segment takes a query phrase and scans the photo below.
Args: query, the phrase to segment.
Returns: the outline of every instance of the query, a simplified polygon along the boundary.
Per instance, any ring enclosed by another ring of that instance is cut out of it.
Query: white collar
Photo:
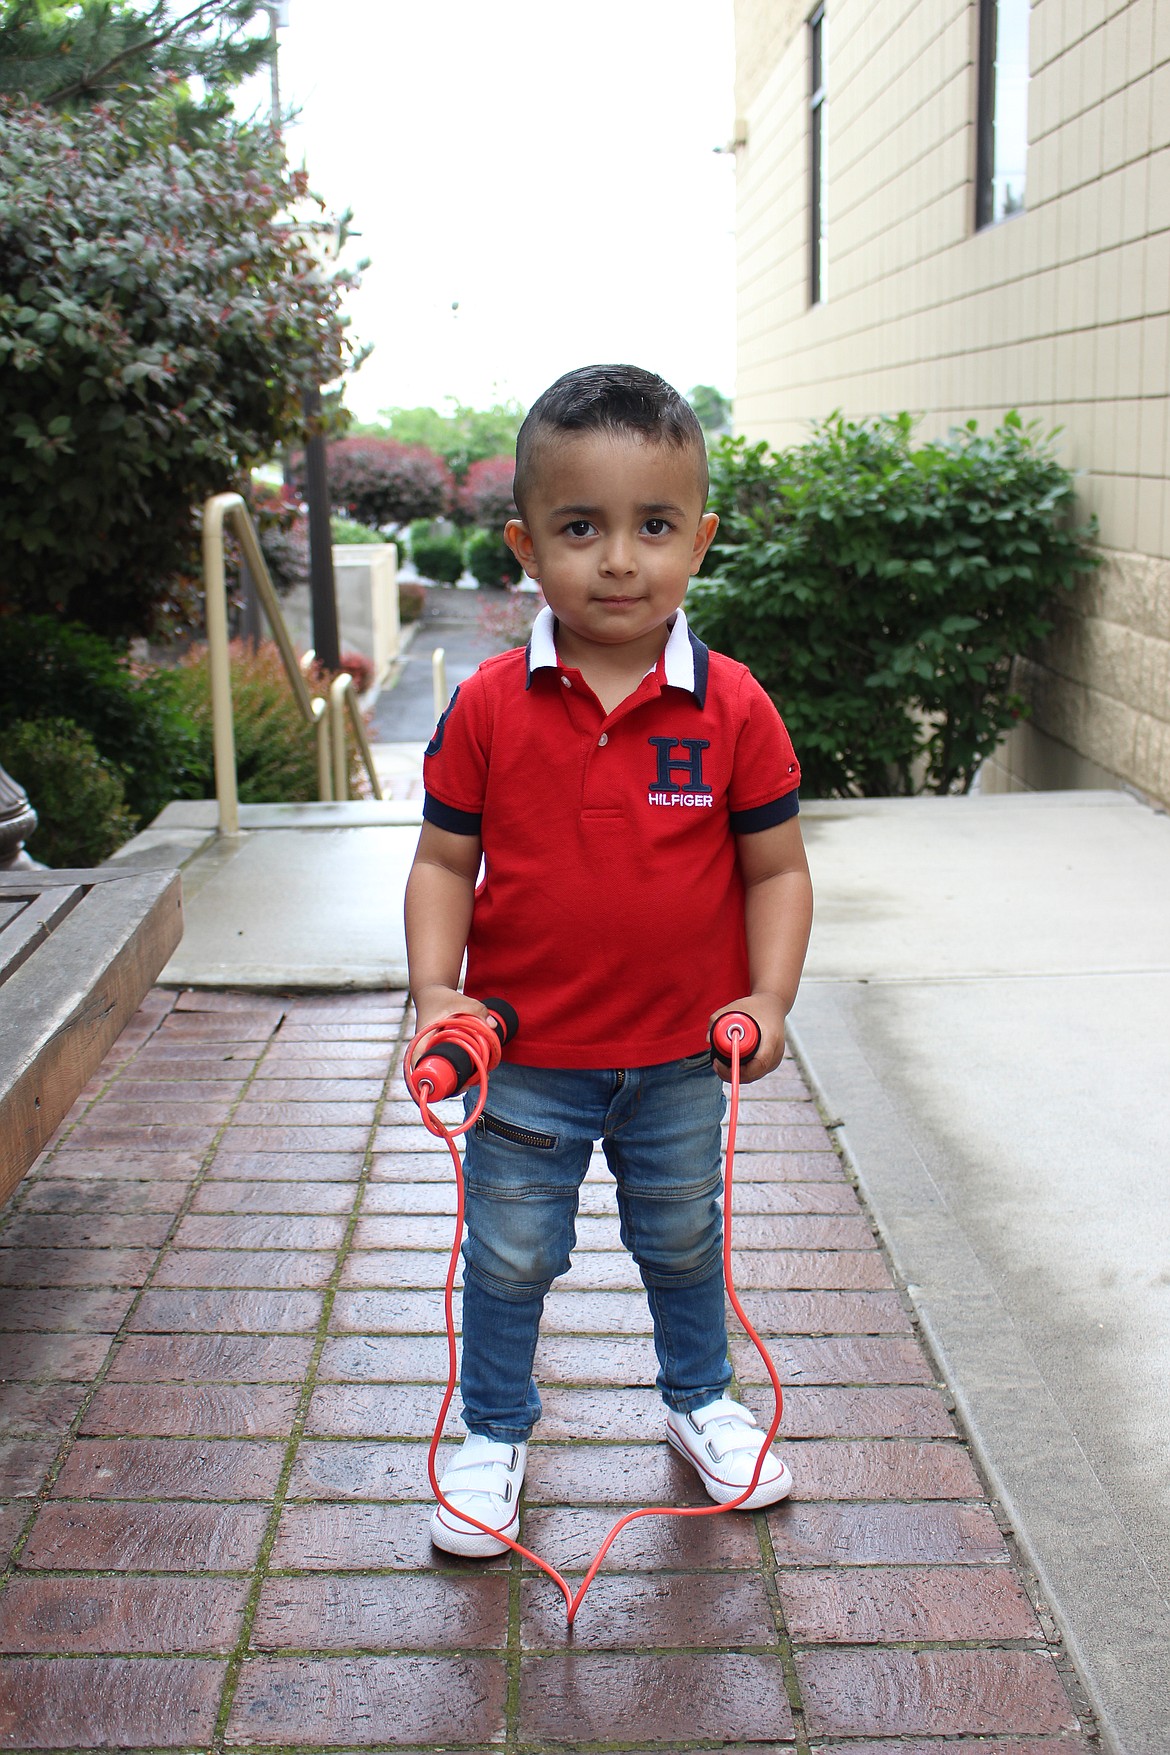
[[[666,684],[697,694],[695,654],[684,610],[680,607],[675,613],[663,654],[664,676]],[[528,645],[528,678],[540,668],[560,668],[555,645],[556,618],[547,603],[538,613],[533,624]]]

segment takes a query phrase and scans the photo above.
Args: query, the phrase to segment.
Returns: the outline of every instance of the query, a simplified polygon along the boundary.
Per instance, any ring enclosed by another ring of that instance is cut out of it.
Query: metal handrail
[[[315,733],[319,800],[344,800],[349,796],[343,701],[347,706],[359,750],[375,800],[383,798],[351,676],[344,672],[330,684],[330,701],[310,694],[303,668],[312,664],[312,653],[299,661],[245,503],[240,493],[229,492],[208,497],[203,510],[203,554],[215,776],[220,834],[239,834],[239,812],[228,644],[227,598],[223,530],[228,521],[239,542],[301,715]]]
[[[343,671],[331,681],[329,702],[333,769],[333,797],[344,799],[348,792],[348,775],[346,757],[345,717],[347,713],[359,753],[376,799],[382,798],[372,753],[352,676]]]

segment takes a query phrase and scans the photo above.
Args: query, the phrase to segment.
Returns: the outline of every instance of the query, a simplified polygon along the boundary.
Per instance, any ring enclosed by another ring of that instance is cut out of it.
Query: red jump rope
[[[518,1030],[517,1014],[507,1002],[494,998],[483,1001],[490,1015],[487,1022],[469,1014],[449,1017],[415,1035],[408,1048],[404,1069],[406,1083],[428,1131],[448,1142],[457,1188],[457,1215],[445,1286],[445,1316],[448,1351],[448,1379],[428,1452],[428,1474],[436,1499],[448,1512],[488,1534],[495,1535],[554,1580],[564,1596],[570,1628],[586,1593],[614,1540],[631,1521],[648,1516],[704,1517],[734,1510],[755,1492],[767,1451],[781,1423],[784,1396],[775,1366],[743,1308],[734,1287],[731,1258],[733,1168],[739,1104],[740,1066],[753,1056],[760,1045],[760,1028],[748,1014],[732,1011],[720,1016],[711,1030],[715,1054],[731,1067],[728,1137],[726,1151],[723,1262],[726,1291],[731,1304],[766,1367],[775,1397],[775,1410],[750,1481],[739,1496],[724,1504],[683,1508],[660,1506],[643,1508],[623,1516],[607,1534],[575,1594],[557,1568],[516,1541],[450,1505],[440,1490],[436,1466],[437,1449],[455,1388],[457,1371],[452,1292],[458,1265],[464,1214],[464,1185],[461,1160],[455,1141],[473,1127],[486,1105],[489,1073],[499,1064],[503,1046]],[[451,1096],[475,1081],[480,1092],[463,1126],[447,1129],[429,1106]]]

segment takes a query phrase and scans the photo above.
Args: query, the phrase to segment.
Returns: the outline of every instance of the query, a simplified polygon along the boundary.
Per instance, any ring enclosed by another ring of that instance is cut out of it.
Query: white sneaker
[[[691,1412],[667,1411],[667,1438],[674,1448],[695,1467],[710,1498],[723,1505],[738,1497],[751,1482],[764,1436],[752,1412],[743,1405],[726,1396]],[[784,1499],[792,1491],[793,1479],[784,1461],[769,1448],[754,1492],[736,1509],[755,1510]]]
[[[524,1478],[527,1445],[496,1441],[479,1434],[467,1434],[458,1453],[439,1481],[441,1490],[451,1505],[514,1540],[519,1530],[519,1493]],[[430,1518],[430,1535],[435,1547],[465,1558],[486,1558],[505,1552],[509,1543],[479,1529],[438,1504]]]

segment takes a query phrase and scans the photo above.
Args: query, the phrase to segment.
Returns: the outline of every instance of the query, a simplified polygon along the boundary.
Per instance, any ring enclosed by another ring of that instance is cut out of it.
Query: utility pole
[[[305,460],[306,497],[309,510],[310,562],[310,594],[314,648],[317,661],[325,670],[336,671],[340,665],[340,648],[335,581],[332,558],[331,518],[327,474],[325,441],[319,427],[321,404],[320,388],[315,385],[304,391],[303,406],[306,421]]]
[[[304,450],[305,492],[309,515],[310,559],[310,596],[314,650],[318,664],[334,672],[340,665],[340,644],[332,554],[331,513],[328,490],[325,440],[320,431],[321,397],[318,384],[305,388],[302,404],[306,427]],[[281,106],[278,59],[278,31],[289,24],[290,0],[263,0],[269,17],[273,49],[271,61],[271,124],[278,139],[281,134]]]

